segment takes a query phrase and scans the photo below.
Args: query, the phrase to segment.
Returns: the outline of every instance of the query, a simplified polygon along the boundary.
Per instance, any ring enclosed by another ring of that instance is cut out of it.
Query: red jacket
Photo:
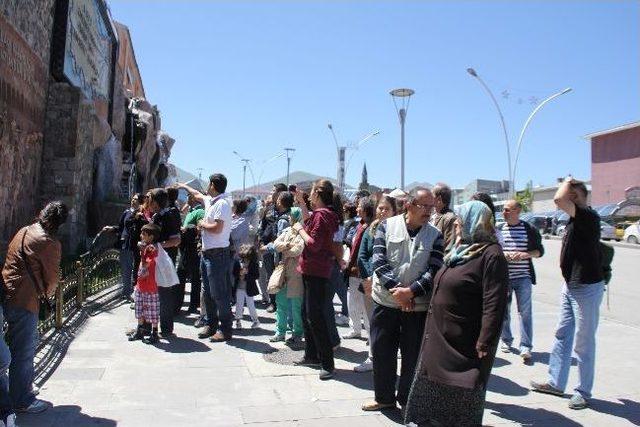
[[[298,268],[301,274],[325,278],[329,278],[330,276],[334,258],[332,249],[334,233],[338,230],[339,218],[333,211],[327,208],[321,208],[313,211],[310,217],[304,222],[304,229],[310,237],[299,259],[299,264]]]

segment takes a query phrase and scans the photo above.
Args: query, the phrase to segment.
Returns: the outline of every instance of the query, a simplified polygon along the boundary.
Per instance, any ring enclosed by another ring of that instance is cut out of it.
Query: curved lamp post
[[[410,101],[410,97],[416,92],[414,90],[406,88],[393,89],[389,92],[393,99],[394,105],[397,111],[401,127],[401,173],[400,188],[404,191],[405,177],[405,124],[406,116]],[[397,99],[401,101],[399,109]]]

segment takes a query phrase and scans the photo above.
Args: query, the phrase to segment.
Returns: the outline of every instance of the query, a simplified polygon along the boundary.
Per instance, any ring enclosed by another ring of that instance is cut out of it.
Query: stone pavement
[[[53,403],[54,408],[40,415],[21,415],[18,419],[20,427],[149,426],[236,426],[240,425],[273,426],[387,426],[400,424],[399,413],[365,413],[360,410],[361,403],[372,396],[371,373],[353,373],[352,368],[367,356],[366,341],[343,339],[343,346],[337,353],[337,372],[334,380],[321,382],[312,368],[288,366],[267,361],[274,351],[287,349],[283,343],[272,344],[268,342],[274,328],[274,316],[259,310],[262,328],[257,330],[241,329],[231,343],[213,343],[197,339],[192,317],[182,317],[176,325],[177,337],[162,341],[154,347],[140,342],[128,343],[123,332],[134,323],[133,311],[126,305],[116,304],[105,308],[102,313],[83,319],[75,331],[66,333],[65,338],[70,344],[67,351],[38,382],[43,382],[40,397]],[[640,425],[640,373],[637,368],[640,345],[640,329],[607,320],[600,323],[596,381],[592,410],[574,411],[567,408],[567,399],[533,393],[527,389],[530,378],[544,379],[554,325],[557,318],[557,306],[536,301],[534,366],[523,366],[516,354],[498,354],[490,383],[484,420],[485,425],[604,426]],[[572,368],[569,386],[576,383],[576,369]],[[50,355],[56,349],[44,348]]]

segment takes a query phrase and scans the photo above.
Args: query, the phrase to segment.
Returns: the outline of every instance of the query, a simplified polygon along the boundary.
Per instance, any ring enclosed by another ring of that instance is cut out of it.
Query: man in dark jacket
[[[533,267],[532,258],[538,258],[544,254],[540,233],[534,227],[519,218],[522,208],[521,204],[515,200],[509,200],[504,204],[503,212],[506,223],[502,229],[503,240],[502,245],[505,256],[508,262],[509,280],[509,296],[501,336],[502,340],[501,351],[510,353],[513,340],[510,324],[510,305],[513,294],[515,293],[520,322],[520,355],[524,363],[530,363],[533,338],[532,319],[532,284],[536,284],[535,272]]]

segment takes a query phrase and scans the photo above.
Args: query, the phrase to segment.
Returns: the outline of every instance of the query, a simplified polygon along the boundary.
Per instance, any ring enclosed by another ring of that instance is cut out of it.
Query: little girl
[[[241,320],[243,315],[245,303],[249,309],[250,316],[253,322],[250,328],[259,328],[260,324],[255,306],[253,297],[259,294],[258,287],[256,281],[259,277],[259,269],[256,250],[252,245],[246,244],[242,244],[238,252],[238,259],[234,260],[233,274],[236,290],[236,304],[235,317],[237,330],[242,328]]]
[[[158,288],[155,275],[156,265],[156,260],[158,253],[156,242],[160,234],[160,228],[157,225],[149,224],[143,226],[141,230],[140,254],[140,262],[134,294],[135,311],[135,315],[138,321],[138,326],[135,332],[128,336],[128,341],[142,340],[149,331],[145,324],[151,323],[151,328],[150,337],[143,341],[150,344],[158,342],[158,325],[160,314],[160,308],[158,292]]]

